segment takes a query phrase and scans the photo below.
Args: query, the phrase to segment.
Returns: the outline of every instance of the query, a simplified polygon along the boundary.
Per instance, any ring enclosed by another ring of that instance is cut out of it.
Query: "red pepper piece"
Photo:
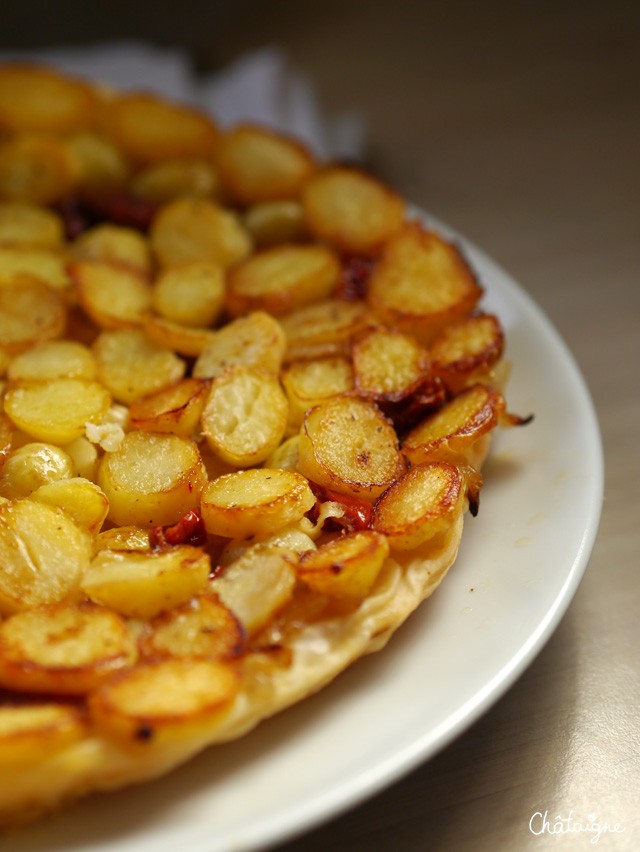
[[[336,292],[337,298],[347,301],[358,301],[365,299],[369,278],[375,265],[375,259],[355,255],[343,258],[341,270]]]
[[[373,516],[373,507],[371,503],[349,495],[344,495],[313,482],[309,482],[310,487],[317,499],[321,502],[338,502],[344,508],[344,515],[340,518],[329,518],[326,523],[332,522],[350,531],[357,531],[370,529]],[[315,513],[316,519],[318,514],[316,509]]]
[[[160,549],[175,545],[186,544],[197,546],[203,546],[207,541],[207,535],[203,520],[198,510],[188,511],[175,525],[161,526],[154,527],[150,532],[149,537],[151,548]]]
[[[143,199],[137,198],[124,192],[111,192],[87,196],[82,202],[92,214],[99,219],[146,232],[150,227],[158,209],[158,205]]]

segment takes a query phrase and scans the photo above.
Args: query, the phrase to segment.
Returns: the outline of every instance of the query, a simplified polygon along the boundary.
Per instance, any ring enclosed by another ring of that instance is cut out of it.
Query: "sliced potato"
[[[456,467],[445,462],[435,462],[414,467],[384,492],[375,504],[373,524],[375,530],[385,535],[392,549],[409,550],[417,547],[451,527],[464,505],[465,491],[463,477]]]
[[[155,658],[176,657],[187,657],[203,659],[229,659],[237,656],[243,651],[245,643],[244,632],[238,620],[228,608],[214,595],[197,595],[185,604],[157,616],[150,622],[147,630],[143,632],[139,643],[143,656]]]
[[[39,693],[83,695],[96,687],[113,673],[134,663],[137,658],[136,644],[128,630],[125,621],[115,613],[90,603],[84,602],[77,604],[56,604],[38,607],[15,614],[0,624],[0,684],[6,688]]]
[[[63,252],[55,249],[36,246],[12,245],[0,245],[0,288],[8,283],[20,283],[26,279],[36,279],[54,290],[64,293],[70,288],[71,282],[67,269],[67,258]]]
[[[164,317],[179,324],[191,327],[204,327],[212,325],[218,319],[224,303],[225,291],[225,282],[223,270],[218,264],[210,261],[199,261],[166,270],[158,276],[154,284],[152,303],[154,309]]]
[[[393,428],[375,405],[366,401],[341,395],[308,411],[300,432],[298,468],[307,478],[340,493],[372,501],[404,472],[405,464],[398,448],[398,440]]]
[[[252,246],[250,236],[235,214],[208,199],[179,198],[162,206],[154,219],[150,234],[151,245],[156,257],[163,267],[179,266],[190,262],[207,261],[216,263],[226,269],[243,259],[250,253]]]
[[[145,164],[185,158],[210,159],[217,141],[218,133],[214,123],[205,115],[178,104],[147,94],[132,93],[113,98],[108,105],[104,119],[104,125],[110,137],[123,152],[134,161]]]
[[[303,555],[297,568],[298,577],[314,592],[341,599],[352,598],[362,599],[369,593],[389,552],[389,546],[384,536],[376,532],[367,530],[347,534],[323,544],[316,550],[308,552]]]
[[[259,367],[276,375],[281,367],[286,345],[284,332],[279,322],[269,314],[261,311],[256,311],[232,321],[216,332],[210,342],[202,351],[193,368],[193,376],[197,378],[214,378],[221,374],[226,368],[239,365],[250,367]]]
[[[416,335],[424,342],[429,342],[444,326],[469,314],[481,296],[482,291],[473,272],[458,249],[434,233],[426,230],[418,222],[406,225],[389,240],[380,261],[372,271],[368,285],[367,300],[374,312],[387,324]]]
[[[251,547],[238,559],[227,566],[222,573],[216,574],[210,582],[210,588],[235,615],[249,635],[253,635],[273,618],[292,597],[296,579],[296,573],[293,566],[295,558],[281,548],[259,544]]]
[[[4,406],[6,412],[17,427],[38,440],[61,445],[66,444],[83,435],[87,424],[97,422],[105,416],[111,404],[110,394],[104,386],[96,382],[74,378],[59,378],[44,382],[31,382],[10,387],[5,396]]]
[[[150,275],[152,271],[151,251],[147,240],[137,231],[131,228],[109,223],[103,223],[85,231],[71,244],[71,256],[78,261],[95,261],[123,267],[139,274],[144,278]]]
[[[400,196],[372,176],[354,168],[341,166],[330,166],[315,173],[305,184],[302,195],[307,227],[316,236],[331,243],[344,252],[366,255],[377,254],[385,243],[402,225],[405,213],[404,203]]]
[[[322,357],[339,354],[345,354],[349,339],[372,323],[372,316],[365,305],[360,302],[349,302],[336,299],[328,299],[296,310],[281,319],[281,323],[286,335],[287,343],[287,360]]]
[[[93,349],[96,360],[98,376],[116,400],[125,404],[129,404],[138,398],[169,386],[182,378],[187,365],[170,349],[150,342],[141,331],[134,329],[119,329],[102,332],[96,341]]]
[[[151,305],[152,297],[151,287],[145,277],[132,269],[106,261],[87,260],[74,262],[70,267],[70,272],[75,284],[79,301],[87,314],[99,327],[107,329],[127,328],[140,325]]]
[[[82,711],[72,704],[46,702],[34,704],[22,703],[15,705],[0,705],[0,760],[3,765],[16,765],[18,772],[20,764],[32,765],[43,760],[86,736],[87,726]]]
[[[109,518],[116,524],[137,524],[145,526],[174,524],[189,511],[199,505],[201,491],[206,481],[206,473],[196,443],[178,435],[133,431],[126,434],[119,448],[103,457],[98,474],[98,482],[109,501]]]
[[[364,333],[355,343],[352,350],[353,367],[355,375],[355,384],[360,394],[377,401],[397,401],[408,396],[429,372],[429,359],[427,351],[412,337],[403,333],[389,328],[379,327]]]
[[[0,411],[0,471],[1,471],[11,451],[14,431],[14,427],[11,421],[4,412]],[[0,485],[0,494],[2,489]]]
[[[29,496],[42,485],[75,476],[75,469],[72,459],[64,449],[50,444],[38,442],[29,442],[5,455],[5,462],[0,473],[0,494],[11,499],[21,499]]]
[[[146,336],[150,342],[160,347],[173,350],[180,355],[197,358],[214,340],[215,332],[209,328],[191,327],[184,325],[155,314],[151,313],[144,318],[142,327]]]
[[[75,183],[83,193],[102,193],[122,189],[129,179],[131,169],[126,157],[105,135],[95,131],[83,129],[65,138],[65,142],[74,164]]]
[[[253,255],[235,268],[229,276],[225,305],[232,316],[237,316],[253,310],[264,310],[274,315],[281,315],[330,296],[336,287],[340,268],[338,258],[330,249],[318,244],[303,245],[282,245],[266,249]]]
[[[0,613],[9,614],[41,604],[77,600],[80,595],[80,581],[89,564],[91,552],[91,537],[61,509],[29,500],[18,500],[0,505]]]
[[[210,447],[223,461],[243,468],[257,465],[264,461],[280,443],[285,431],[288,414],[288,405],[286,397],[277,379],[265,370],[237,366],[228,369],[212,382],[208,398],[202,416],[202,431]]]
[[[338,356],[325,358],[300,361],[295,361],[284,370],[282,380],[289,402],[289,428],[297,431],[302,423],[306,411],[330,398],[351,390],[354,385],[354,375],[351,363],[347,358]]]
[[[129,412],[130,424],[132,428],[156,432],[168,432],[187,437],[192,437],[199,428],[200,420],[209,390],[210,383],[206,380],[186,378],[153,394],[140,398],[132,403]]]
[[[31,493],[31,499],[59,507],[67,512],[80,527],[87,529],[90,534],[94,535],[98,533],[107,517],[109,506],[108,499],[98,485],[83,477],[72,477],[49,482],[44,484]]]
[[[243,221],[257,247],[263,248],[280,243],[291,243],[301,239],[305,236],[304,218],[303,208],[298,201],[268,201],[259,203],[252,206],[246,211]]]
[[[96,445],[85,436],[80,436],[68,444],[64,445],[62,449],[67,453],[71,460],[76,474],[93,482],[97,474],[98,456]]]
[[[183,659],[177,658],[137,666],[130,670],[115,676],[92,694],[89,699],[90,715],[98,730],[123,742],[138,743],[142,749],[147,741],[169,741],[182,738],[200,728],[205,728],[229,708],[240,688],[239,676],[232,664],[214,660]]]
[[[0,198],[12,201],[21,201],[34,204],[47,205],[58,202],[71,192],[74,180],[73,161],[62,140],[52,136],[22,134],[0,141]]]
[[[37,205],[21,202],[6,202],[0,202],[0,245],[18,246],[28,248],[60,249],[63,243],[64,231],[62,219],[57,213]]]
[[[66,339],[48,341],[38,344],[13,358],[7,370],[7,376],[11,382],[42,382],[60,378],[73,378],[87,380],[94,380],[96,373],[95,359],[90,349],[77,341]]]
[[[137,172],[131,183],[130,188],[134,195],[145,200],[161,204],[182,196],[203,197],[214,197],[218,194],[219,180],[217,172],[213,164],[204,159],[172,159],[150,165]]]
[[[445,328],[433,342],[430,351],[433,373],[440,377],[450,392],[456,394],[469,384],[488,379],[493,369],[502,356],[504,348],[504,335],[497,316],[488,314],[472,315]]]
[[[64,331],[66,319],[66,309],[59,295],[48,287],[35,279],[8,284],[0,284],[0,339],[5,350],[11,355],[19,354],[39,342],[60,336]]]
[[[125,525],[105,530],[97,534],[94,543],[94,555],[102,550],[125,551],[137,551],[148,552],[150,548],[149,529],[145,527],[134,525]]]
[[[299,520],[315,505],[315,498],[305,478],[296,472],[280,469],[259,468],[231,473],[208,483],[202,491],[201,512],[208,533],[231,538],[243,538],[268,535]]]
[[[176,545],[167,550],[144,552],[104,549],[96,554],[82,579],[82,590],[91,600],[125,616],[136,618],[147,619],[185,603],[202,590],[207,582],[210,570],[210,557],[199,548],[188,545]]]

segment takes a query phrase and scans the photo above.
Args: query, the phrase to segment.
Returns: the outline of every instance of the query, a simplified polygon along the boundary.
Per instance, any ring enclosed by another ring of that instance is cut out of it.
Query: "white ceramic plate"
[[[277,842],[336,814],[392,782],[443,747],[485,711],[511,685],[547,641],[575,593],[591,551],[599,519],[603,484],[603,466],[598,426],[588,392],[568,350],[542,313],[506,273],[466,241],[464,247],[488,292],[483,305],[499,314],[507,330],[508,357],[515,365],[508,393],[509,409],[521,414],[536,413],[532,425],[499,434],[487,469],[479,516],[468,520],[458,561],[438,591],[399,631],[383,652],[361,661],[320,694],[265,723],[243,740],[210,750],[163,780],[114,794],[92,798],[43,823],[3,839],[3,852],[216,852],[254,849]]]

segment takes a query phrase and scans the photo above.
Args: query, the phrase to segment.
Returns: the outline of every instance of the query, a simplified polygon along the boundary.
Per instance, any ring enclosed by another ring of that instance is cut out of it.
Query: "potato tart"
[[[310,149],[271,130],[248,124],[222,131],[210,116],[145,93],[123,95],[39,66],[12,64],[0,67],[0,794],[0,826],[32,820],[82,795],[143,781],[167,772],[207,746],[241,736],[258,722],[321,688],[362,655],[379,650],[416,607],[435,590],[455,560],[466,512],[477,513],[483,466],[493,429],[525,422],[506,411],[504,340],[499,318],[481,311],[482,285],[459,248],[412,216],[399,194],[363,169],[317,161]]]

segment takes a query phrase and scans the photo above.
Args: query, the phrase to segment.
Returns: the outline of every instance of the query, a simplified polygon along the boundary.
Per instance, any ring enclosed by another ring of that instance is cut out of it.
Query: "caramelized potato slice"
[[[9,284],[0,284],[0,339],[5,350],[11,355],[19,354],[39,342],[60,336],[64,331],[66,319],[66,309],[59,295],[37,280],[33,279]]]
[[[44,382],[31,382],[10,387],[5,396],[4,405],[6,412],[16,426],[37,440],[60,445],[64,445],[83,435],[87,424],[100,421],[108,412],[111,402],[109,391],[99,383],[77,378],[59,378]]]
[[[153,394],[141,398],[133,402],[129,410],[129,421],[132,428],[155,432],[172,433],[186,437],[192,437],[199,428],[201,416],[209,390],[210,383],[206,380],[186,378]]]
[[[90,349],[77,341],[66,339],[48,341],[38,344],[13,358],[7,370],[7,377],[12,382],[44,382],[62,378],[72,378],[90,381],[96,377],[95,359]]]
[[[87,531],[82,529],[63,510],[30,500],[21,500],[0,504],[0,613],[9,614],[41,604],[77,600],[80,593],[79,587],[81,578],[88,566],[91,553],[91,539]]]
[[[21,202],[1,201],[0,206],[0,245],[17,246],[25,248],[61,249],[64,238],[64,231],[62,219],[57,213],[37,205]]]
[[[314,170],[314,159],[304,146],[281,134],[255,125],[244,124],[236,126],[222,136],[216,154],[216,162],[223,190],[234,202],[246,206],[261,202],[297,198],[304,182]]]
[[[399,550],[412,550],[451,527],[459,513],[463,511],[465,494],[464,479],[456,467],[445,462],[435,462],[414,467],[382,494],[374,506],[373,526],[375,530],[385,535],[391,548]]]
[[[316,550],[305,553],[301,558],[297,571],[298,577],[310,588],[317,593],[340,599],[353,598],[362,599],[369,593],[389,552],[389,546],[384,536],[371,530],[366,530],[347,534],[323,544]]]
[[[103,223],[83,232],[70,246],[72,257],[79,261],[98,262],[124,268],[137,273],[144,278],[150,275],[152,271],[151,251],[147,240],[137,231],[131,228],[109,223]]]
[[[179,324],[191,327],[204,327],[213,325],[218,318],[223,307],[225,294],[225,282],[223,269],[216,263],[209,261],[199,261],[166,270],[158,276],[154,284],[152,303],[155,310],[164,317]]]
[[[336,299],[328,299],[296,310],[281,319],[281,323],[287,338],[287,360],[291,361],[304,358],[313,358],[346,353],[348,339],[366,328],[372,321],[372,317],[366,306],[360,302],[349,302]]]
[[[151,304],[152,294],[151,287],[147,280],[136,271],[105,261],[87,260],[71,263],[70,272],[75,284],[79,301],[88,316],[101,328],[110,329],[126,328],[140,325]]]
[[[485,385],[477,384],[467,389],[417,426],[406,437],[401,448],[412,464],[441,459],[459,463],[464,460],[473,465],[475,460],[473,453],[474,445],[482,438],[487,436],[498,424],[499,420],[505,409],[505,401],[500,393]]]
[[[329,297],[334,290],[339,276],[340,266],[337,256],[329,249],[319,244],[303,245],[282,245],[261,251],[239,265],[230,273],[226,301],[227,309],[233,317],[254,310],[264,310],[274,315],[281,315],[313,302]]]
[[[136,173],[129,187],[135,196],[154,203],[162,204],[179,197],[214,197],[218,194],[219,182],[218,174],[213,164],[203,159],[174,159],[149,165]]]
[[[0,411],[0,471],[1,471],[11,451],[14,431],[13,424],[3,411]],[[2,487],[0,483],[0,495],[2,492]]]
[[[148,629],[143,632],[139,644],[143,655],[150,658],[187,657],[205,659],[230,659],[236,657],[243,651],[245,643],[244,631],[236,617],[215,595],[196,595],[187,603],[168,612],[162,613],[149,622]]]
[[[74,178],[73,161],[63,141],[55,137],[26,134],[22,134],[0,142],[0,199],[19,201],[40,205],[49,205],[62,199],[72,190]]]
[[[268,201],[259,203],[252,206],[246,211],[243,221],[252,238],[255,245],[260,248],[264,248],[280,243],[290,243],[298,240],[305,236],[304,215],[302,205],[297,201]]]
[[[371,308],[385,323],[416,335],[424,342],[429,342],[444,326],[469,314],[483,293],[473,272],[457,248],[434,233],[427,231],[417,222],[406,225],[388,241],[381,259],[372,272],[369,281],[367,299]]]
[[[0,494],[11,499],[21,499],[29,496],[42,485],[74,476],[75,472],[73,461],[67,452],[61,448],[50,444],[38,442],[30,442],[15,449],[6,456],[0,475]]]
[[[281,548],[259,544],[249,548],[235,561],[228,565],[222,573],[216,574],[210,583],[210,588],[235,615],[249,635],[253,635],[273,618],[292,597],[296,579],[296,574],[291,556]]]
[[[288,414],[288,402],[276,377],[263,370],[239,366],[227,370],[213,381],[202,417],[202,430],[211,449],[224,461],[239,467],[252,467],[264,461],[279,444],[285,432]]]
[[[331,243],[344,252],[362,255],[377,254],[385,243],[401,226],[404,220],[405,208],[402,198],[375,178],[354,168],[339,166],[329,166],[312,175],[303,188],[302,199],[307,226],[314,235]]]
[[[429,372],[429,359],[427,351],[412,337],[396,330],[380,327],[369,330],[357,340],[352,349],[353,368],[355,375],[355,383],[359,393],[374,400],[395,401],[405,398]]]
[[[128,157],[137,162],[146,164],[178,159],[191,158],[210,159],[216,145],[218,133],[214,123],[202,113],[151,95],[134,93],[114,98],[107,107],[103,123],[114,142]]]
[[[372,501],[404,472],[405,462],[399,451],[397,437],[393,428],[375,405],[360,399],[343,396],[328,401],[307,412],[300,434],[298,468],[310,480],[340,493]]]
[[[226,368],[236,366],[259,367],[275,375],[279,372],[284,355],[286,344],[284,332],[280,323],[268,313],[257,311],[232,321],[216,332],[210,342],[202,351],[193,368],[193,376],[197,378],[217,378]]]
[[[13,132],[36,131],[64,134],[85,127],[94,121],[97,108],[97,98],[92,88],[83,82],[68,75],[38,65],[16,63],[4,65],[0,70],[0,129]]]
[[[296,472],[279,469],[259,468],[230,473],[207,484],[202,492],[201,513],[206,528],[209,533],[230,538],[245,538],[268,535],[299,520],[315,505],[315,498],[305,478]]]
[[[75,181],[78,189],[91,194],[109,192],[122,189],[130,178],[130,166],[122,152],[108,139],[102,134],[89,130],[81,130],[65,138],[65,142],[74,164]]]
[[[350,361],[344,357],[337,356],[305,361],[295,361],[284,370],[282,380],[289,402],[289,428],[297,431],[302,423],[306,411],[330,398],[351,390],[354,385],[354,372]]]
[[[197,358],[214,340],[215,331],[207,328],[199,328],[186,326],[158,315],[151,313],[146,315],[142,326],[146,336],[150,342],[160,347],[172,350],[184,356]]]
[[[175,523],[189,511],[199,505],[201,491],[206,481],[206,472],[196,445],[192,440],[176,435],[133,431],[125,435],[119,448],[103,457],[98,474],[98,483],[109,500],[109,519],[118,525],[133,524],[144,526],[166,525]]]
[[[251,239],[236,214],[207,199],[179,198],[162,206],[154,219],[150,234],[151,246],[162,267],[178,266],[197,261],[208,261],[216,263],[226,269],[245,258],[250,253],[252,246]]]
[[[433,373],[440,377],[450,392],[456,394],[471,383],[486,380],[490,375],[492,370],[502,356],[504,348],[504,335],[497,316],[487,314],[481,314],[468,317],[445,328],[433,342],[430,351]]]
[[[105,530],[97,534],[94,541],[94,555],[103,550],[122,551],[139,551],[148,552],[150,548],[149,529],[145,527],[134,525],[125,525]]]
[[[133,664],[137,658],[136,645],[123,619],[115,613],[87,602],[76,604],[58,604],[37,607],[15,614],[0,624],[0,684],[6,688],[28,692],[77,695],[86,694],[115,672]]]
[[[93,350],[96,360],[98,376],[116,400],[129,405],[136,399],[168,386],[181,379],[186,369],[186,364],[170,349],[150,342],[141,331],[134,329],[121,329],[102,332],[94,344]]]
[[[71,477],[50,482],[44,484],[31,493],[31,499],[54,506],[58,506],[69,514],[80,527],[86,529],[92,536],[98,533],[107,517],[109,506],[108,499],[102,490],[93,482],[83,477]]]
[[[22,764],[33,765],[86,736],[87,728],[82,711],[72,704],[47,703],[8,705],[0,705],[0,760],[3,766],[15,764],[17,768]]]
[[[36,246],[12,245],[0,245],[0,286],[4,286],[9,283],[21,283],[25,280],[36,279],[54,290],[65,293],[72,284],[67,269],[67,258],[63,252],[55,249]]]
[[[202,549],[188,545],[176,545],[167,550],[143,552],[103,549],[96,554],[82,579],[82,591],[93,601],[130,618],[149,619],[166,610],[170,610],[185,603],[202,590],[207,582],[211,566],[209,557]]]
[[[89,699],[90,715],[99,730],[121,741],[144,745],[146,741],[169,741],[190,735],[201,727],[205,729],[231,705],[240,688],[239,676],[232,664],[220,661],[176,658],[137,666],[115,676],[93,693]]]

